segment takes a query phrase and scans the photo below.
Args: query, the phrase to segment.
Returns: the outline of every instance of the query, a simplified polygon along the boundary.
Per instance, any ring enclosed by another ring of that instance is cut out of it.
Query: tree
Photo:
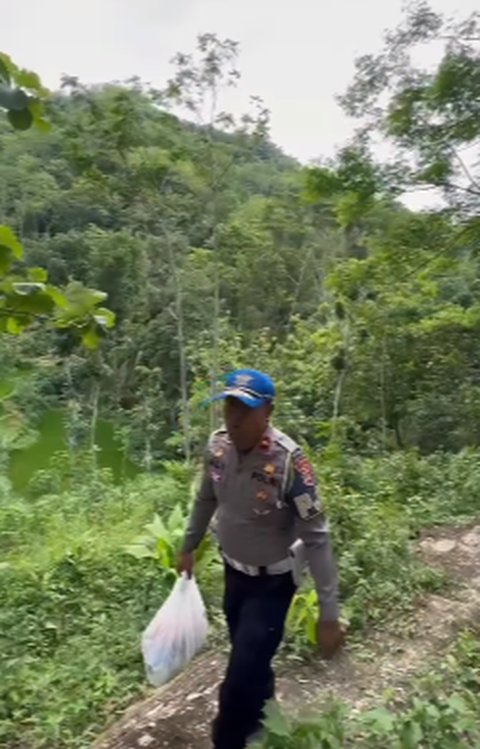
[[[223,88],[235,85],[240,76],[237,66],[238,43],[230,39],[220,40],[215,34],[207,33],[199,36],[197,43],[197,59],[192,55],[178,54],[174,59],[176,70],[164,93],[165,98],[185,108],[189,116],[193,116],[204,138],[201,160],[202,170],[208,189],[208,200],[205,205],[207,232],[204,245],[212,251],[214,279],[213,287],[212,342],[211,394],[214,395],[219,374],[219,330],[221,311],[221,284],[219,259],[220,195],[234,160],[215,146],[216,130],[234,130],[236,125],[232,115],[220,110],[220,96]],[[265,137],[268,125],[268,112],[259,98],[255,96],[253,100],[256,110],[256,117],[245,115],[242,119],[240,132],[244,134],[252,129],[256,137]],[[176,295],[177,321],[183,332],[177,339],[184,341],[181,304],[181,291],[177,285]],[[180,378],[183,385],[182,399],[185,413],[189,413],[185,371],[181,372]],[[212,430],[217,424],[217,409],[213,404],[210,410]],[[183,352],[180,357],[181,369],[186,370],[186,361]]]
[[[372,139],[376,133],[397,147],[397,156],[394,166],[398,189],[438,188],[450,206],[464,217],[477,216],[480,193],[479,149],[480,144],[480,13],[475,13],[460,23],[448,21],[434,11],[423,0],[408,7],[404,23],[386,35],[384,49],[377,55],[365,55],[356,60],[356,75],[353,83],[341,99],[341,103],[348,114],[360,120],[362,137]],[[414,62],[416,49],[433,44],[443,44],[443,57],[433,70],[426,71],[416,67]]]

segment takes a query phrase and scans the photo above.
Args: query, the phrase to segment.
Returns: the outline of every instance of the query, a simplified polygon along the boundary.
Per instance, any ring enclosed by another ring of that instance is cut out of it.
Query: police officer
[[[274,696],[274,678],[271,661],[282,639],[285,619],[296,588],[292,572],[291,548],[302,544],[317,590],[320,607],[318,638],[325,657],[331,657],[342,644],[343,634],[338,621],[337,576],[327,528],[311,466],[296,443],[287,436],[270,425],[275,391],[273,383],[266,374],[248,368],[229,374],[224,392],[216,398],[224,399],[225,429],[214,432],[209,441],[202,482],[190,520],[179,561],[179,571],[192,574],[194,560],[193,553],[200,543],[215,512],[218,540],[225,565],[225,584],[224,607],[231,643],[231,651],[225,678],[220,689],[218,713],[213,725],[213,741],[215,749],[242,749],[260,727],[265,703]]]

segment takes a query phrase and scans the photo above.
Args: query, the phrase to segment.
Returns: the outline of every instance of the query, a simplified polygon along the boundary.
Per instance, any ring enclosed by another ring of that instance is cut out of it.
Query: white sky
[[[18,64],[38,71],[47,87],[56,88],[63,73],[77,76],[86,83],[125,79],[134,75],[160,87],[172,72],[169,62],[176,51],[189,52],[193,50],[197,34],[208,31],[240,42],[241,50],[239,61],[242,78],[239,86],[225,104],[236,114],[246,111],[249,94],[261,95],[271,111],[272,137],[286,152],[304,161],[321,156],[330,156],[348,137],[354,127],[335,102],[334,95],[343,92],[352,78],[354,58],[359,54],[376,51],[380,47],[383,29],[395,26],[401,18],[402,0],[256,0],[0,0],[0,49],[10,54]],[[432,0],[432,7],[451,15],[465,15],[476,9],[479,0]]]

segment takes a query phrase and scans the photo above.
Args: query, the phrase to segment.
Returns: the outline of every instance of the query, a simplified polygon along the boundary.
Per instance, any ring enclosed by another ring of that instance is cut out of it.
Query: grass
[[[5,493],[0,506],[0,542],[4,560],[0,569],[0,646],[2,653],[2,681],[0,685],[0,745],[14,748],[20,740],[25,747],[82,747],[87,745],[109,717],[146,687],[139,644],[141,632],[168,593],[169,583],[159,568],[148,560],[135,560],[124,552],[125,545],[132,542],[162,503],[171,504],[185,500],[185,486],[168,476],[161,478],[144,477],[123,490],[113,485],[97,486],[97,493],[85,487],[64,495],[42,497],[35,502],[19,499]]]

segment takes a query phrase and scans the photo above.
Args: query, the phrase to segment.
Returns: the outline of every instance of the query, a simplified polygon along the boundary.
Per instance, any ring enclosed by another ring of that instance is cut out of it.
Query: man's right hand
[[[177,566],[177,570],[180,575],[184,572],[188,573],[187,574],[188,578],[192,578],[194,563],[194,557],[193,553],[183,553],[178,554]]]

